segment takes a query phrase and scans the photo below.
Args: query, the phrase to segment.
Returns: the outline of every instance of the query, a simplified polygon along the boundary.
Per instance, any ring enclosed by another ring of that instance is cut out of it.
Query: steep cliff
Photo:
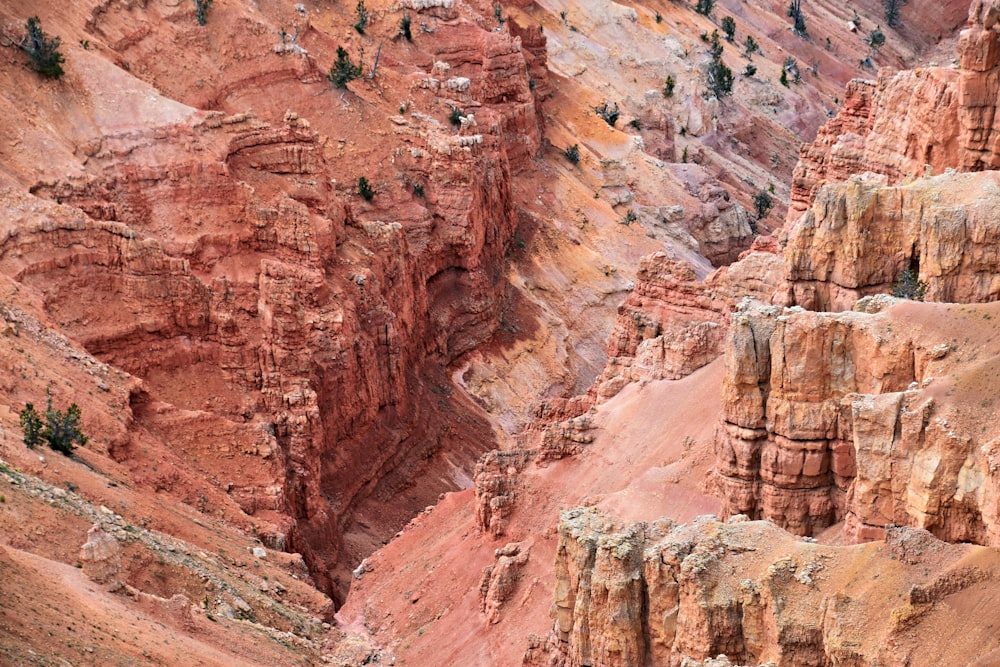
[[[490,337],[497,328],[505,254],[517,225],[511,186],[512,172],[525,169],[540,146],[538,118],[519,36],[487,30],[452,9],[439,16],[428,6],[425,22],[440,23],[433,44],[401,61],[397,50],[417,48],[394,43],[381,54],[378,78],[354,81],[339,102],[317,67],[317,59],[332,48],[328,14],[232,6],[214,8],[208,27],[198,27],[190,10],[110,4],[93,7],[86,26],[94,51],[122,53],[132,73],[159,87],[158,91],[82,48],[63,82],[36,89],[56,154],[69,168],[42,174],[21,158],[7,166],[32,194],[15,187],[5,193],[2,269],[39,296],[56,325],[98,357],[144,380],[131,399],[131,416],[177,454],[190,459],[202,483],[224,489],[246,514],[260,519],[271,545],[303,552],[328,592],[346,592],[343,534],[365,502],[412,484],[436,455],[468,470],[491,438],[484,420],[459,395],[435,390],[447,385],[445,366]],[[354,561],[397,529],[406,516],[461,481],[434,474],[388,517],[374,514],[348,548]],[[28,108],[7,97],[4,108],[21,126],[25,144],[42,140],[44,132],[23,118]],[[149,460],[131,441],[110,452],[143,478]],[[282,25],[296,25],[299,51],[271,48]],[[155,55],[197,36],[198,50],[182,49],[170,67]],[[33,72],[14,68],[5,74],[12,88],[28,90]],[[162,474],[157,489],[197,497],[196,484],[174,485]],[[544,37],[529,31],[535,70],[544,65]],[[401,110],[378,93],[383,83],[406,91]],[[468,110],[459,129],[446,122],[449,105]],[[232,113],[198,110],[160,96],[161,90],[200,107],[235,109]],[[56,111],[65,103],[80,111],[74,125]],[[206,79],[171,76],[183,62]],[[371,184],[373,197],[358,197],[361,175]],[[232,35],[211,30],[232,20]],[[212,69],[210,55],[225,64]]]
[[[938,665],[961,659],[959,655],[985,655],[997,649],[997,638],[981,624],[952,642],[939,642],[935,634],[948,622],[974,621],[979,608],[973,597],[994,605],[998,594],[995,553],[987,549],[943,544],[924,531],[902,528],[889,529],[885,543],[838,549],[798,540],[770,524],[736,519],[724,524],[706,516],[681,527],[669,521],[624,524],[590,508],[563,512],[559,526],[553,632],[547,640],[533,639],[525,657],[524,665],[634,665],[769,664],[781,666],[848,664],[863,666],[882,664]]]
[[[850,175],[868,172],[884,175],[893,186],[905,179],[950,168],[962,171],[979,171],[1000,167],[1000,154],[997,150],[996,101],[995,91],[1000,70],[1000,51],[995,20],[982,9],[984,2],[973,2],[969,10],[968,27],[961,34],[957,49],[959,69],[932,67],[895,71],[881,70],[876,81],[854,80],[847,86],[843,105],[837,115],[819,130],[816,140],[803,146],[793,176],[787,222],[794,222],[809,208],[823,184],[846,180]]]
[[[998,351],[987,322],[998,312],[994,306],[933,306],[875,296],[858,305],[867,311],[830,314],[747,304],[734,316],[727,343],[723,422],[716,437],[716,472],[725,515],[741,514],[769,520],[798,534],[811,535],[838,521],[846,521],[845,537],[850,541],[880,538],[886,526],[904,525],[927,529],[943,540],[999,544],[995,437],[988,379]]]
[[[906,271],[924,284],[926,301],[971,303],[997,301],[1000,266],[995,250],[998,234],[994,212],[997,206],[998,180],[997,171],[972,174],[954,174],[922,179],[896,186],[886,186],[884,177],[859,176],[820,189],[810,209],[793,224],[787,232],[785,279],[788,285],[782,301],[820,311],[848,311],[859,298],[866,295],[890,292]]]

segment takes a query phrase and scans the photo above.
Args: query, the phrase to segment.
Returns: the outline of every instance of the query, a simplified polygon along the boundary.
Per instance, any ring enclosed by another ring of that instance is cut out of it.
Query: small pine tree
[[[207,24],[207,12],[214,0],[195,0],[196,10],[196,14],[199,25],[203,26]]]
[[[744,45],[747,57],[752,58],[753,53],[760,53],[759,43],[749,34],[746,38]]]
[[[733,42],[737,26],[735,20],[732,16],[724,16],[721,21],[721,26],[728,42]]]
[[[697,0],[696,8],[696,12],[706,16],[710,15],[713,9],[716,0]]]
[[[752,77],[756,74],[757,70],[756,66],[752,64],[747,64],[744,70],[743,75],[746,77]]]
[[[789,87],[787,75],[787,71],[784,69],[782,69],[779,81],[784,87]]]
[[[452,106],[449,116],[449,120],[451,124],[457,127],[461,125],[462,118],[466,118],[466,114],[463,110],[456,106]]]
[[[32,403],[26,403],[25,407],[20,413],[20,422],[23,432],[23,439],[25,444],[28,448],[33,449],[44,442],[43,434],[44,430],[43,421],[35,409]]]
[[[723,47],[720,41],[718,31],[713,31],[711,38],[711,52],[712,58],[706,74],[709,88],[716,97],[721,99],[732,92],[733,77],[732,70],[722,61]]]
[[[407,41],[412,41],[411,24],[412,20],[409,15],[404,15],[401,20],[399,30],[399,35],[403,36]]]
[[[802,12],[801,5],[802,0],[791,0],[788,10],[788,16],[793,18],[793,28],[795,33],[803,38],[808,36],[806,25]]]
[[[667,98],[671,98],[674,93],[676,82],[672,75],[668,75],[666,78],[663,90],[663,96]]]
[[[20,45],[22,49],[29,55],[31,60],[29,67],[46,78],[58,79],[65,73],[61,65],[64,61],[64,56],[57,50],[62,40],[58,37],[48,38],[42,30],[38,17],[30,17],[26,23],[26,33]]]
[[[368,24],[369,20],[369,16],[363,0],[358,0],[356,7],[356,12],[357,20],[354,27],[358,33],[363,35]]]
[[[773,202],[772,198],[766,190],[760,190],[753,196],[753,202],[757,220],[761,220],[767,216],[773,206]]]
[[[362,197],[367,201],[371,201],[376,193],[365,176],[361,176],[358,181],[358,190]]]
[[[328,80],[333,84],[335,88],[346,88],[347,83],[359,77],[362,73],[362,69],[361,65],[355,65],[351,60],[346,50],[342,46],[337,46],[337,59],[328,74]]]
[[[64,412],[52,408],[51,394],[47,392],[47,404],[44,425],[41,417],[30,402],[20,413],[20,422],[22,427],[24,442],[29,448],[33,448],[44,442],[52,449],[67,456],[71,455],[76,446],[85,446],[89,439],[80,431],[79,424],[81,417],[81,409],[74,403]]]
[[[894,297],[918,301],[923,301],[928,287],[927,283],[919,279],[919,275],[917,271],[912,268],[908,268],[901,273],[896,281],[892,285],[892,293]]]
[[[70,405],[65,413],[51,408],[51,396],[46,414],[46,426],[48,443],[51,448],[65,455],[69,456],[75,448],[75,442],[81,446],[86,445],[87,439],[79,430],[79,421],[81,417],[81,410],[75,403]]]
[[[884,34],[881,30],[879,25],[870,32],[867,42],[872,53],[877,53],[881,47],[885,44],[886,39]]]
[[[899,17],[903,5],[907,4],[908,0],[883,0],[886,21],[888,26],[894,28],[900,27]]]

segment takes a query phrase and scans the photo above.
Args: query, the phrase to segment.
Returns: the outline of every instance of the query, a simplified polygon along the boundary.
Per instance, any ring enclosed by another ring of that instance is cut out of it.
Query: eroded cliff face
[[[920,529],[894,528],[887,532],[885,544],[844,548],[826,547],[792,537],[767,522],[748,522],[744,516],[723,524],[707,516],[680,527],[665,519],[654,523],[623,523],[591,508],[564,511],[559,525],[553,635],[532,640],[524,660],[524,665],[694,665],[738,664],[809,665],[943,664],[963,651],[984,656],[996,648],[996,639],[979,625],[974,639],[962,636],[951,646],[930,636],[948,613],[975,614],[962,602],[973,594],[995,599],[997,588],[994,551],[975,547],[946,545]]]
[[[813,535],[842,520],[847,541],[881,539],[887,525],[906,525],[927,529],[943,540],[998,544],[998,482],[995,472],[995,428],[990,424],[990,398],[976,402],[969,394],[987,389],[971,378],[981,373],[980,364],[992,365],[996,352],[991,334],[959,337],[980,318],[992,318],[995,307],[931,307],[876,296],[858,304],[866,312],[816,313],[747,303],[734,317],[727,343],[723,422],[716,439],[716,472],[725,514],[767,519],[799,535]]]
[[[815,141],[802,147],[799,163],[794,170],[787,221],[792,223],[808,210],[823,184],[847,180],[851,175],[871,172],[886,176],[890,185],[929,173],[939,174],[945,169],[976,171],[996,169],[1000,164],[996,126],[996,90],[1000,69],[1000,53],[995,18],[974,1],[969,11],[968,28],[962,31],[958,46],[959,69],[932,67],[898,71],[882,70],[876,81],[853,80],[846,88],[843,106],[837,116],[820,129]]]
[[[791,226],[787,233],[785,278],[788,285],[780,300],[816,311],[842,311],[851,309],[857,300],[866,295],[891,292],[896,281],[908,270],[925,285],[925,300],[939,302],[976,303],[994,301],[999,298],[996,215],[998,186],[997,171],[972,174],[954,174],[922,179],[898,186],[887,186],[883,177],[859,176],[820,189],[810,209]]]
[[[40,175],[15,162],[13,176],[30,186],[30,195],[12,186],[5,194],[2,270],[38,294],[55,323],[94,354],[144,381],[131,398],[130,417],[192,463],[197,475],[232,496],[245,514],[258,518],[269,545],[303,552],[328,592],[345,592],[342,535],[363,502],[410,485],[437,455],[467,470],[492,438],[471,404],[449,390],[444,367],[490,337],[498,325],[505,255],[517,225],[511,186],[513,172],[526,169],[541,143],[529,71],[544,83],[544,36],[521,30],[531,47],[523,52],[521,36],[485,30],[450,6],[416,8],[418,18],[441,28],[431,48],[404,64],[386,47],[378,73],[406,94],[399,110],[360,83],[338,101],[310,54],[331,49],[331,38],[307,13],[220,7],[213,19],[235,21],[232,36],[222,39],[187,23],[190,11],[111,4],[94,7],[86,29],[99,46],[127,57],[141,77],[189,103],[204,107],[255,108],[255,113],[204,112],[168,100],[136,79],[102,97],[88,84],[113,64],[85,55],[65,83],[91,113],[70,129],[54,117],[56,153],[73,165],[66,175]],[[154,54],[195,34],[227,64],[208,76],[208,59],[182,51],[206,80],[175,79]],[[350,561],[393,533],[401,518],[462,480],[435,475],[399,512],[351,545]],[[143,449],[129,441],[110,452],[141,475],[149,468]],[[286,21],[298,27],[296,49],[272,49],[273,36]],[[173,484],[168,473],[155,482],[158,489],[197,499],[197,484]],[[451,105],[469,110],[458,129],[434,116]],[[356,194],[360,175],[366,175],[376,195],[369,202]],[[382,166],[346,165],[360,154],[376,154]],[[110,39],[137,19],[143,28],[124,41]],[[128,115],[138,99],[159,116]],[[281,100],[278,90],[313,89]],[[55,98],[63,93],[54,87],[38,94]]]

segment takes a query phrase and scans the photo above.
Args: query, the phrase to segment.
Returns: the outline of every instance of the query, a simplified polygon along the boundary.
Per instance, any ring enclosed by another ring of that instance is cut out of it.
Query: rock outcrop
[[[482,610],[490,624],[496,624],[499,620],[502,606],[513,596],[517,589],[522,571],[530,556],[530,546],[522,543],[511,543],[495,551],[496,561],[484,569],[483,576],[480,587],[480,595]]]
[[[172,81],[155,54],[184,31],[169,21],[143,21],[145,29],[113,44],[144,77],[183,100],[212,108],[252,105],[258,113],[202,111],[165,100],[141,81],[129,81],[128,94],[141,87],[142,103],[170,110],[135,125],[111,124],[109,108],[122,100],[80,91],[97,110],[64,143],[80,145],[75,166],[28,181],[30,192],[4,190],[0,269],[38,294],[54,323],[96,356],[144,380],[130,398],[129,417],[191,464],[183,470],[153,472],[135,438],[113,447],[112,456],[134,469],[137,479],[210,512],[223,510],[201,500],[191,475],[226,492],[259,525],[269,546],[302,551],[325,590],[340,596],[348,586],[341,539],[357,507],[376,492],[409,484],[443,450],[468,470],[490,443],[487,426],[456,395],[438,390],[447,383],[444,367],[491,336],[497,327],[505,254],[518,222],[512,195],[512,174],[527,169],[540,146],[540,127],[530,77],[545,85],[544,36],[535,29],[495,33],[453,12],[439,27],[420,68],[403,68],[387,54],[379,72],[406,89],[402,114],[354,82],[353,101],[330,113],[330,99],[315,107],[309,98],[334,95],[309,57],[254,48],[277,33],[260,13],[238,20],[233,6],[234,35],[248,38],[222,47],[247,56],[238,67],[229,63],[197,85]],[[119,33],[135,18],[133,8],[112,3],[94,14],[88,28],[96,41]],[[456,131],[438,118],[449,105],[464,108],[476,123]],[[306,51],[325,48],[329,39],[305,22],[297,39]],[[351,163],[351,152],[361,136],[382,167]],[[304,109],[289,112],[277,89],[295,87]],[[371,179],[373,201],[356,196],[359,176]],[[379,108],[378,120],[366,127],[357,107]],[[435,476],[427,497],[458,486]],[[108,63],[87,61],[92,66],[121,72]],[[445,414],[462,416],[457,429]],[[381,527],[389,537],[399,526]]]
[[[971,347],[956,354],[948,327],[924,331],[920,311],[930,306],[910,307],[911,321],[897,314],[905,305],[876,312],[893,304],[891,297],[863,301],[859,306],[873,311],[832,314],[746,304],[734,316],[727,343],[723,422],[716,437],[717,488],[727,514],[767,519],[797,534],[810,535],[844,519],[849,540],[878,539],[887,525],[908,525],[926,529],[945,540],[1000,545],[999,483],[993,464],[993,428],[981,424],[988,401],[976,408],[952,406],[928,385],[965,377],[981,354],[991,360],[997,352],[991,343],[965,343]],[[955,415],[972,409],[977,416],[957,420]]]
[[[100,584],[109,591],[116,591],[122,587],[120,550],[116,539],[103,530],[99,524],[94,524],[88,532],[87,542],[83,544],[80,550],[80,559],[85,573],[94,582]]]
[[[890,292],[903,273],[909,271],[926,286],[926,301],[970,303],[1000,300],[1000,257],[996,252],[1000,231],[994,212],[1000,204],[1000,179],[996,171],[971,174],[953,174],[920,179],[908,184],[888,186],[883,178],[856,175],[841,183],[821,187],[811,207],[790,227],[785,250],[787,291],[783,301],[817,311],[842,311],[851,309],[857,300],[865,295]]]
[[[934,67],[894,72],[882,70],[875,82],[855,80],[848,85],[841,111],[820,130],[815,141],[802,147],[800,158],[793,175],[791,197],[787,221],[792,222],[809,209],[822,184],[846,180],[851,175],[871,172],[883,175],[894,185],[907,178],[952,168],[962,171],[980,171],[1000,168],[1000,130],[998,126],[996,92],[1000,75],[1000,35],[990,13],[979,9],[981,3],[971,3],[968,28],[962,32],[958,45],[959,69]]]
[[[884,664],[941,665],[951,649],[929,634],[942,621],[931,609],[961,597],[972,585],[984,596],[997,594],[996,555],[979,547],[946,545],[920,529],[892,528],[883,544],[847,548],[825,547],[794,538],[771,524],[736,518],[725,524],[707,516],[680,527],[669,521],[623,525],[591,508],[565,511],[560,518],[552,635],[530,641],[524,665],[606,666],[767,664],[782,667],[805,665],[850,664],[864,667]],[[994,636],[983,649],[991,650],[997,642]],[[959,613],[970,619],[975,614],[967,609]]]
[[[763,243],[759,243],[745,254],[742,261],[714,272],[703,280],[699,280],[693,267],[662,252],[643,258],[639,268],[635,287],[621,306],[607,346],[608,364],[590,392],[598,403],[614,395],[630,382],[683,378],[721,355],[728,323],[728,314],[739,299],[748,296],[768,300],[781,283],[781,257]]]

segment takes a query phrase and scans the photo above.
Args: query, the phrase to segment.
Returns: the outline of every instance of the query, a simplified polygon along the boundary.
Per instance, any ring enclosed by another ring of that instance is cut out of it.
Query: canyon
[[[64,5],[13,1],[0,10],[4,126],[0,128],[0,355],[6,400],[0,404],[0,657],[12,664],[759,665],[993,664],[1000,652],[992,617],[1000,606],[1000,435],[992,420],[1000,345],[990,321],[998,312],[996,84],[1000,53],[994,5],[910,0],[899,28],[882,27],[882,2],[809,3],[807,36],[794,33],[782,2],[719,2],[707,17],[685,3],[615,4],[409,0],[341,6],[269,2],[167,3],[103,0]],[[70,457],[24,446],[19,411],[48,396],[57,407],[79,404],[89,441]],[[63,78],[42,80],[13,44],[36,13],[66,53]],[[718,43],[735,76],[731,96],[706,90],[710,35],[731,13],[738,39]],[[343,83],[326,70],[342,52],[357,70]],[[926,303],[889,296],[906,274]],[[873,29],[889,37],[879,50],[865,41]]]

